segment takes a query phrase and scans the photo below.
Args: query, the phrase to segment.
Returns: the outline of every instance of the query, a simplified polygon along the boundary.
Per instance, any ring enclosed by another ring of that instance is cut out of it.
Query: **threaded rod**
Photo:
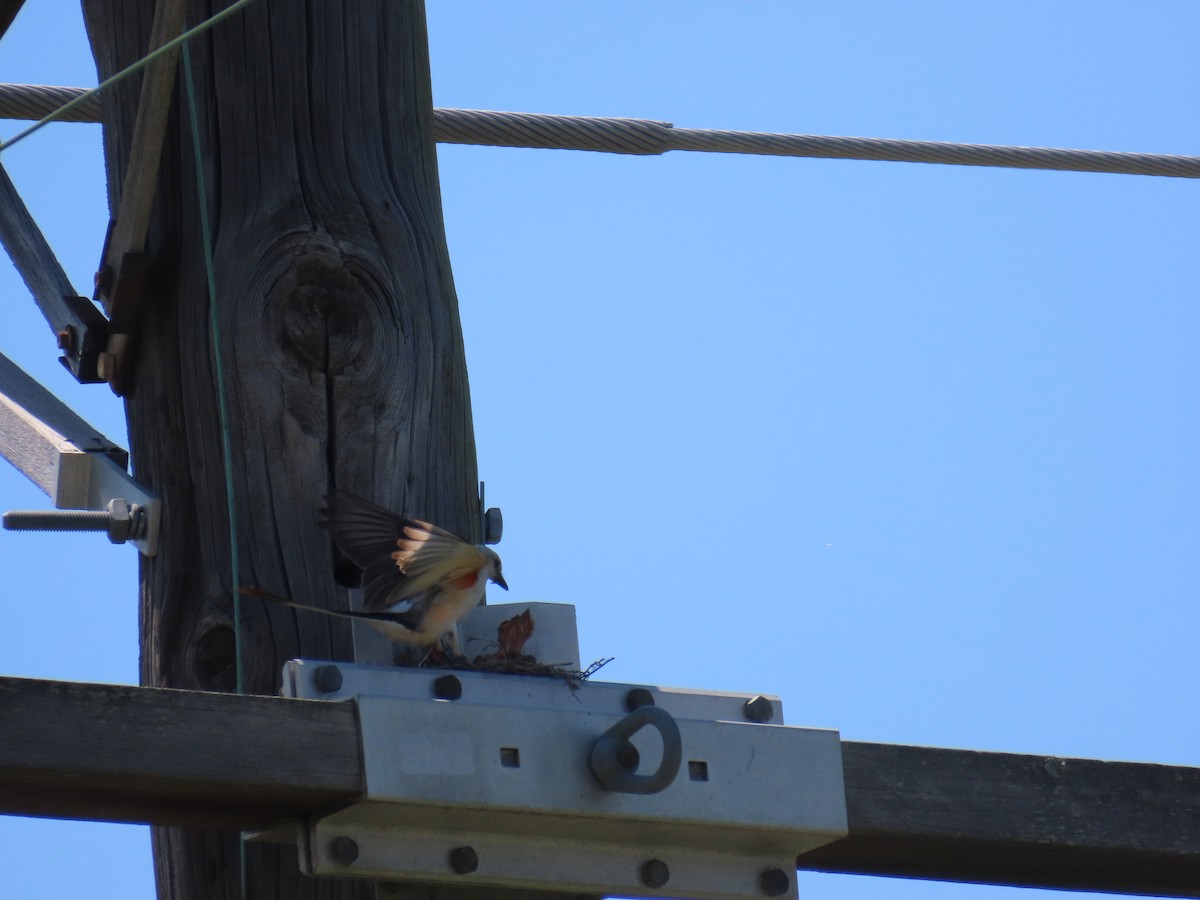
[[[108,531],[111,515],[105,511],[48,510],[46,511],[11,511],[3,514],[3,526],[5,530],[22,531]]]

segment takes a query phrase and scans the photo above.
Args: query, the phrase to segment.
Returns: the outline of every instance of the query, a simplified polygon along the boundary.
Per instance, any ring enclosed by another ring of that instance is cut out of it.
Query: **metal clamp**
[[[479,481],[479,495],[478,499],[481,535],[481,542],[490,545],[498,544],[502,538],[503,528],[503,518],[501,510],[497,507],[487,508],[485,497],[485,482]]]
[[[643,706],[636,709],[606,731],[594,744],[590,756],[591,770],[608,791],[642,795],[658,793],[670,785],[678,773],[682,758],[682,742],[679,728],[669,713],[654,706]],[[662,760],[657,771],[651,775],[635,775],[641,756],[629,739],[648,725],[657,730],[662,740]]]

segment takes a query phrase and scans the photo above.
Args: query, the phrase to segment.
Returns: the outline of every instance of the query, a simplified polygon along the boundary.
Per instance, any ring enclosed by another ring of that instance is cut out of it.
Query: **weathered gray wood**
[[[477,531],[475,458],[462,340],[440,213],[422,4],[411,0],[274,0],[250,5],[191,44],[215,248],[216,294],[230,415],[240,582],[309,603],[348,606],[346,592],[335,583],[331,541],[316,523],[322,495],[335,485],[471,536]],[[191,136],[179,80],[147,244],[152,268],[144,314],[137,324],[135,376],[126,400],[135,476],[164,500],[162,548],[142,569],[143,682],[149,685],[232,690],[235,673],[228,514]],[[352,645],[346,625],[244,600],[244,683],[249,692],[274,693],[287,657],[350,659]],[[154,840],[161,898],[239,897],[237,841],[228,835],[158,828]],[[84,0],[85,13],[101,79],[133,61],[147,44],[153,5],[149,0]],[[256,845],[247,849],[249,894],[259,898],[366,898],[370,893],[359,885],[302,879],[292,855]],[[134,77],[105,97],[105,145],[110,197],[121,197],[140,88]],[[188,5],[188,23],[199,22],[226,4],[195,1]]]
[[[797,866],[807,870],[1200,898],[1200,768],[1181,767],[853,742],[842,742],[850,831],[849,837],[800,856]]]
[[[6,34],[16,16],[24,4],[24,0],[0,0],[0,37]]]
[[[144,249],[157,181],[164,134],[170,109],[179,55],[178,48],[165,53],[144,70],[122,194],[117,209],[105,263],[115,270],[119,267],[122,254],[129,252],[141,253]],[[155,15],[146,53],[156,49],[179,35],[183,29],[186,0],[156,0]]]
[[[33,219],[4,168],[0,164],[0,239],[55,335],[67,367],[80,382],[100,382],[96,369],[97,357],[106,344],[108,329],[106,318],[88,301],[78,296],[45,238]],[[3,10],[0,6],[0,25]]]
[[[363,790],[355,704],[323,703],[259,697],[0,677],[0,813],[215,827],[234,829],[261,827],[311,810],[332,807],[352,800]]]
[[[173,90],[180,51],[176,48],[165,52],[144,70],[121,197],[110,230],[99,281],[99,294],[110,320],[107,352],[100,357],[99,372],[119,396],[127,392],[132,376],[132,355],[137,349],[131,338],[136,328],[145,294],[145,247],[158,179],[162,147],[173,96]],[[147,53],[165,45],[183,31],[186,0],[157,0]]]

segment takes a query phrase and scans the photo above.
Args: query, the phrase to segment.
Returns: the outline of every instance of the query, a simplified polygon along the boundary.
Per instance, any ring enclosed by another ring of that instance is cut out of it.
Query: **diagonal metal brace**
[[[57,509],[104,510],[112,521],[133,515],[127,537],[145,556],[156,555],[162,502],[126,474],[128,452],[112,443],[5,356],[0,353],[0,453],[49,496]]]
[[[45,238],[33,219],[4,168],[0,165],[0,239],[51,328],[63,353],[60,360],[80,383],[95,383],[103,381],[97,370],[98,357],[108,342],[108,322],[98,309],[75,291]]]

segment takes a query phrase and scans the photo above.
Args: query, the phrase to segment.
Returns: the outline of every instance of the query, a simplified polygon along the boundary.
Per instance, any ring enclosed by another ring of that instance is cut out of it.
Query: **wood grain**
[[[843,744],[850,836],[799,857],[797,866],[807,870],[1183,897],[1200,897],[1200,768],[849,742]],[[232,829],[253,828],[339,806],[361,795],[362,775],[355,704],[142,688],[0,678],[0,813],[210,826]],[[421,896],[421,889],[388,886],[383,895]]]
[[[850,837],[800,856],[797,866],[806,870],[1200,898],[1200,768],[850,742],[842,742]]]
[[[24,4],[24,0],[0,0],[0,37],[6,34],[12,23]]]
[[[363,790],[356,707],[352,702],[326,703],[259,697],[0,677],[0,719],[5,733],[0,745],[0,813],[240,829],[259,827],[354,800]]]
[[[336,583],[334,551],[316,516],[324,494],[337,486],[469,536],[478,530],[476,463],[462,338],[440,207],[423,5],[415,0],[274,0],[249,5],[191,43],[208,197],[199,198],[182,79],[177,80],[147,241],[150,277],[134,336],[133,373],[126,401],[135,477],[165,502],[159,557],[141,562],[142,683],[188,689],[233,690],[236,672],[229,523],[214,358],[219,352],[226,375],[240,583],[315,605],[349,607],[347,592]],[[348,625],[245,600],[241,658],[247,692],[273,694],[288,658],[352,659],[353,649]],[[226,835],[157,828],[154,839],[160,896],[174,900],[239,897],[237,842]],[[101,79],[131,63],[145,51],[154,10],[152,0],[84,0],[85,16]],[[247,851],[250,896],[345,900],[371,896],[362,885],[301,878],[292,855],[256,846]],[[104,141],[110,198],[122,197],[141,81],[131,77],[104,97]],[[220,346],[213,347],[198,203],[211,212]],[[190,0],[185,21],[197,24],[228,3]]]

